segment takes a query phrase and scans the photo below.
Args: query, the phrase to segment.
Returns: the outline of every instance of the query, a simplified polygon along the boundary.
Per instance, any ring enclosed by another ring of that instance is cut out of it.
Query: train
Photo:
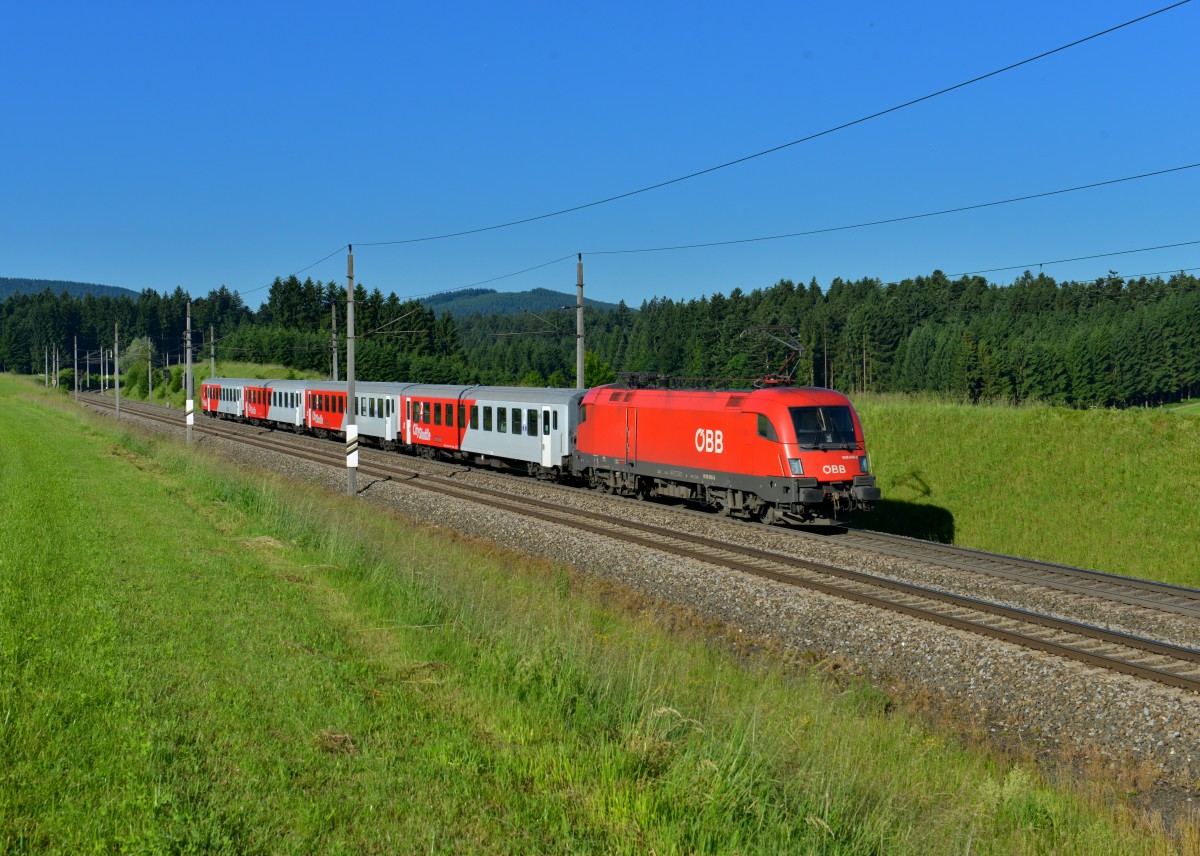
[[[204,416],[265,425],[329,438],[344,437],[348,414],[353,412],[360,442],[387,450],[480,466],[522,471],[538,479],[582,485],[601,492],[644,499],[681,501],[714,510],[722,515],[756,522],[819,526],[846,524],[854,511],[873,509],[881,494],[870,469],[861,422],[848,397],[834,390],[778,384],[749,389],[673,389],[618,382],[583,390],[443,384],[357,382],[351,403],[346,382],[310,380],[272,380],[216,377],[201,383],[200,410]]]

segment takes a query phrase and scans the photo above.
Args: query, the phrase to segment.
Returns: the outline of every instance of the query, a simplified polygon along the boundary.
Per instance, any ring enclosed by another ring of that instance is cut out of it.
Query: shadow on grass
[[[933,505],[886,499],[882,499],[877,502],[874,510],[870,512],[856,512],[852,524],[856,528],[901,535],[948,544],[954,542],[955,526],[954,517],[949,510]]]

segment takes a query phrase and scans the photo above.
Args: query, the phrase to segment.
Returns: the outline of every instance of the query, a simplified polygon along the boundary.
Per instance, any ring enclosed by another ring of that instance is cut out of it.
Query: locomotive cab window
[[[795,430],[797,442],[801,447],[814,448],[838,448],[853,449],[857,445],[852,417],[849,406],[822,406],[818,407],[799,407],[789,408]]]
[[[765,414],[757,414],[757,430],[759,436],[772,441],[778,442],[778,436],[773,424]]]

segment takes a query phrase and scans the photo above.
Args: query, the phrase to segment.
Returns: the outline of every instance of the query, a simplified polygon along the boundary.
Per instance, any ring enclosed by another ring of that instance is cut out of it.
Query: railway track
[[[893,557],[912,559],[1017,582],[1077,594],[1082,594],[1155,610],[1200,618],[1200,590],[1153,581],[1069,566],[1032,560],[952,545],[941,544],[885,533],[849,529],[842,535],[834,536],[836,543]]]
[[[364,453],[360,461],[359,474],[387,480],[403,480],[407,486],[481,504],[677,556],[800,587],[1075,660],[1093,666],[1200,693],[1200,650],[903,582],[746,546],[736,545],[666,527],[524,497],[517,504],[510,493],[427,474]],[[203,419],[194,427],[197,432],[339,468],[345,464],[342,448],[295,435]],[[180,412],[128,402],[123,408],[132,415],[180,427]],[[1184,597],[1188,591],[1199,604],[1200,592],[1165,585],[1164,600],[1175,613],[1187,607],[1166,597]],[[1114,600],[1139,599],[1138,605],[1161,609],[1153,597],[1114,591]],[[1057,588],[1076,584],[1054,577],[1064,566],[1050,566],[1047,574]],[[1066,567],[1088,579],[1095,574],[1108,587],[1110,575]],[[993,554],[961,551],[983,563],[993,561]],[[112,409],[112,401],[89,398],[87,403]],[[1161,584],[1137,580],[1147,586],[1137,591],[1154,592]],[[1088,588],[1082,593],[1104,597],[1099,589]],[[892,539],[884,538],[875,547],[881,551]],[[1023,581],[1038,585],[1030,575]]]

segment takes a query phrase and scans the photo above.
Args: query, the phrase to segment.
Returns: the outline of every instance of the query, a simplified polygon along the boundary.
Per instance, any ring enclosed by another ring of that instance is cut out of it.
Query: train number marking
[[[717,454],[723,454],[723,432],[720,430],[697,428],[695,435],[695,447],[698,452],[705,452]]]

